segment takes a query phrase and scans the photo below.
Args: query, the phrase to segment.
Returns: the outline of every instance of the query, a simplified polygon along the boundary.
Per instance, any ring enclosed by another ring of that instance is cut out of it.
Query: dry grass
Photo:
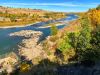
[[[29,21],[25,22],[0,22],[0,27],[9,26],[14,26],[18,25],[23,26],[28,24],[35,23],[33,21],[27,22]]]
[[[80,20],[74,20],[76,21],[69,22],[68,26],[64,27],[63,29],[59,31],[60,33],[69,32],[76,32],[80,31],[81,26],[80,25]]]

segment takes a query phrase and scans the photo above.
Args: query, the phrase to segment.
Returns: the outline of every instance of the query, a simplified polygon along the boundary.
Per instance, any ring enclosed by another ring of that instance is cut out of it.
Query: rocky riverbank
[[[23,30],[18,32],[12,33],[11,32],[10,36],[16,36],[20,37],[24,37],[26,38],[22,40],[22,41],[18,46],[19,50],[18,48],[19,54],[20,56],[24,56],[26,59],[27,60],[31,60],[35,58],[40,56],[45,57],[46,57],[45,51],[44,53],[42,46],[40,45],[42,44],[38,44],[39,40],[42,38],[43,34],[42,32],[38,31],[27,30]]]
[[[11,73],[15,68],[14,67],[18,62],[18,58],[16,54],[13,52],[9,54],[4,58],[0,59],[0,75],[1,75],[2,72],[6,71],[7,73]]]
[[[27,30],[23,30],[21,31],[9,34],[11,37],[14,36],[20,37],[24,37],[24,38],[20,44],[18,46],[18,53],[16,53],[20,56],[19,57],[24,57],[23,61],[24,60],[26,60],[30,61],[31,59],[31,61],[38,57],[41,57],[43,59],[47,57],[46,53],[45,53],[41,44],[40,42],[39,44],[39,40],[42,38],[43,34],[42,32],[38,31]],[[10,55],[12,54],[9,55],[4,58],[0,59],[0,73],[4,71],[4,70],[8,71],[6,72],[9,73],[13,71],[14,69],[14,65],[20,64],[18,62],[18,57],[14,52],[14,54]],[[21,62],[22,60],[23,59],[19,58],[20,60]]]

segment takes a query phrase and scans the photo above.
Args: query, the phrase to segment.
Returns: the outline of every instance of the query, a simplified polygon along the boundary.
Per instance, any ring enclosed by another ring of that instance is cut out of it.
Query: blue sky
[[[100,4],[100,0],[0,0],[0,5],[2,6],[6,6],[20,8],[28,8],[37,9],[41,9],[53,11],[57,11],[68,12],[79,12],[86,11],[90,8],[94,8],[98,5]]]

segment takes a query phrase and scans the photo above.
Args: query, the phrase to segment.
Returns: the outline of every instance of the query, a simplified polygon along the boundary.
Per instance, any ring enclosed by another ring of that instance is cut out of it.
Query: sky
[[[86,11],[90,8],[94,8],[98,5],[100,4],[100,0],[0,0],[0,6],[5,6],[19,8],[25,8],[40,9],[52,11],[57,11],[60,12],[58,11],[63,12],[82,12]]]

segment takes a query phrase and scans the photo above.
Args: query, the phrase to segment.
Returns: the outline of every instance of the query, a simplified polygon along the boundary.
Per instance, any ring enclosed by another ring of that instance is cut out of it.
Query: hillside
[[[40,15],[46,12],[48,12],[43,10],[37,9],[32,9],[26,8],[28,9],[24,8],[16,8],[6,7],[0,6],[0,12],[4,13],[15,14],[35,14],[35,13]]]
[[[34,9],[20,8],[16,8],[4,7],[0,6],[0,26],[11,26],[20,25],[24,25],[31,24],[37,22],[42,22],[52,20],[56,20],[62,18],[66,17],[65,16],[65,13],[59,12],[52,12],[39,9]]]

